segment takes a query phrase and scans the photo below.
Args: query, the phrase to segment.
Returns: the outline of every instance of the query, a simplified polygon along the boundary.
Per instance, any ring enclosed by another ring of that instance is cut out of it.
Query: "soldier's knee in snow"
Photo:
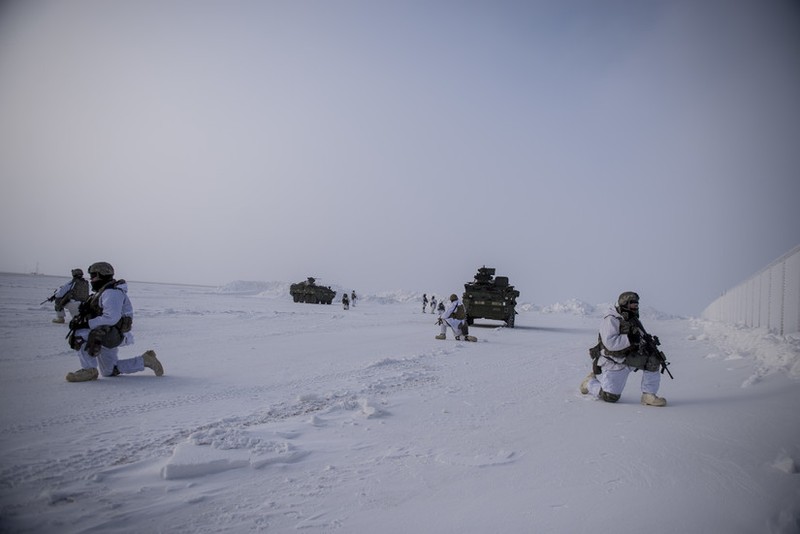
[[[620,399],[621,395],[617,394],[612,394],[605,391],[601,390],[599,396],[603,401],[613,403],[617,402]]]

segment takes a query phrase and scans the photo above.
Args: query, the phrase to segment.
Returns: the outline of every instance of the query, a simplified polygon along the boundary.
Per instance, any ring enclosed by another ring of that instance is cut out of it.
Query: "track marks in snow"
[[[140,440],[120,445],[112,433],[104,440],[104,430],[97,431],[91,445],[83,453],[52,460],[46,458],[20,466],[6,465],[0,472],[0,481],[11,486],[45,477],[51,477],[58,480],[87,468],[124,465],[155,457],[169,457],[177,446],[185,441],[207,440],[209,436],[217,436],[208,445],[218,447],[236,442],[244,429],[305,417],[312,424],[323,425],[322,415],[340,412],[363,418],[378,418],[390,415],[378,399],[401,391],[431,386],[438,381],[438,370],[433,357],[440,355],[437,351],[410,357],[386,357],[358,370],[337,372],[300,379],[292,383],[208,391],[194,395],[177,396],[143,403],[103,406],[96,409],[73,413],[71,417],[44,418],[0,429],[0,436],[43,431],[53,427],[81,424],[101,429],[104,421],[125,420],[134,415],[143,415],[177,408],[196,407],[202,411],[203,406],[226,400],[259,397],[273,390],[282,391],[288,389],[302,392],[292,401],[276,403],[243,416],[228,417],[191,428],[171,429],[167,432],[145,434]],[[249,450],[256,456],[261,455],[260,447],[279,449],[286,446],[284,441],[269,442],[259,439],[246,447],[240,442],[241,447]],[[276,459],[255,458],[252,463],[263,467]],[[302,454],[287,447],[284,455]]]

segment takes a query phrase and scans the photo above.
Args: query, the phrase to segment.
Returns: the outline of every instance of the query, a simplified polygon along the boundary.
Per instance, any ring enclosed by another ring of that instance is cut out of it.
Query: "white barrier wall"
[[[783,335],[800,332],[800,245],[771,264],[749,279],[738,286],[726,292],[706,308],[701,315],[704,319],[767,329],[772,332]]]

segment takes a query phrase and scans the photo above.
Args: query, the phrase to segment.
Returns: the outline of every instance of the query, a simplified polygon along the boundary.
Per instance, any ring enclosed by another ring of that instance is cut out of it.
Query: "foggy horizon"
[[[0,200],[0,271],[58,274],[99,261],[110,261],[121,279],[220,286],[236,280],[297,282],[307,277],[368,293],[396,289],[459,292],[481,265],[493,267],[531,302],[549,304],[575,298],[594,303],[612,301],[621,291],[637,290],[644,304],[674,314],[696,315],[720,295],[800,244],[800,100],[800,5],[785,1],[561,2],[283,2],[156,2],[112,3],[90,0],[78,2],[5,2],[0,9],[0,171],[6,191]]]

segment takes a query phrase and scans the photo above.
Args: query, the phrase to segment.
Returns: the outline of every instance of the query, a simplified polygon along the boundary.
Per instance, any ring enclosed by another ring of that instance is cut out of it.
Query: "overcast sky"
[[[221,285],[235,280],[297,281],[309,276],[364,292],[398,289],[459,294],[480,265],[493,266],[522,292],[520,300],[545,305],[575,297],[594,303],[611,301],[623,290],[637,290],[645,303],[668,312],[698,315],[712,300],[800,243],[800,5],[794,1],[435,1],[47,1],[2,3],[0,18],[0,271],[63,274],[96,261],[110,261],[125,279]]]

